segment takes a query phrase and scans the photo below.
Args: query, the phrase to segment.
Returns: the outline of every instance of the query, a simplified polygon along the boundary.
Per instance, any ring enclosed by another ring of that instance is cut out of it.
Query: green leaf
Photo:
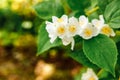
[[[93,68],[97,68],[97,66],[91,62],[89,60],[84,54],[82,50],[77,50],[69,52],[69,56],[73,58],[75,60],[81,64],[83,64],[85,66]]]
[[[97,0],[99,4],[98,5],[102,11],[103,12],[104,12],[107,5],[112,1],[114,0],[104,0],[100,1],[102,0]]]
[[[60,40],[58,38],[55,42],[54,40],[54,44],[53,42],[51,45],[50,40],[48,36],[48,34],[45,28],[45,23],[43,23],[40,27],[40,28],[38,36],[38,51],[37,55],[41,54],[46,51],[50,49],[51,48],[58,46],[60,46],[62,44]]]
[[[104,13],[104,16],[107,22],[110,26],[110,27],[115,28],[120,28],[120,5],[119,7],[120,3],[120,0],[113,0],[112,2],[107,5]]]
[[[72,11],[78,11],[80,13],[77,13],[77,17],[79,14],[79,17],[82,13],[82,15],[86,13],[84,12],[85,8],[86,8],[90,5],[90,1],[78,0],[66,0],[69,6]]]
[[[92,8],[97,7],[95,6],[99,3],[98,2],[97,0],[91,0],[91,6]],[[101,2],[102,2],[102,1],[101,0]]]
[[[69,6],[72,10],[82,10],[83,9],[83,5],[82,2],[84,1],[78,0],[67,0],[67,2]]]
[[[114,42],[110,38],[106,36],[101,34],[102,35],[98,35],[98,36],[88,40],[84,40],[83,43],[83,50],[85,54],[88,58],[88,59],[99,67],[104,69],[104,70],[108,71],[113,75],[115,76],[115,67],[117,60],[117,54],[118,54],[116,46]]]
[[[34,8],[39,17],[43,19],[49,19],[53,16],[58,16],[59,17],[64,14],[64,10],[61,4],[60,0],[46,0],[34,6]]]

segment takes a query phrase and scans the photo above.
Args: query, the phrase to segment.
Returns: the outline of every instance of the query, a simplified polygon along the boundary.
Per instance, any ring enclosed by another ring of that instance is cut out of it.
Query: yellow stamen
[[[93,76],[88,79],[90,80],[95,80],[95,78]]]
[[[59,26],[57,30],[58,34],[64,34],[65,32],[65,28],[61,26],[60,28]]]
[[[69,31],[72,33],[76,32],[76,26],[72,25],[74,26],[70,26],[69,29]]]
[[[59,22],[63,22],[63,19],[59,18],[57,21]]]
[[[85,30],[85,35],[87,36],[91,36],[92,34],[92,30],[88,29]]]
[[[104,26],[101,31],[103,32],[101,33],[108,35],[112,33],[112,29],[108,26]]]

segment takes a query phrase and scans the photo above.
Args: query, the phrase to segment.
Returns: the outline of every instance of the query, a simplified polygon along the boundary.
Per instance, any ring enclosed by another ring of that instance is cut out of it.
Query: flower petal
[[[62,40],[63,45],[65,45],[65,46],[70,44],[71,42],[71,50],[75,49],[74,48],[75,42],[73,37],[64,37]]]
[[[67,15],[63,15],[61,18],[66,25],[68,22],[68,16]]]
[[[79,25],[84,28],[88,23],[88,18],[83,15],[79,17]]]
[[[98,80],[98,78],[92,69],[88,68],[87,71],[88,72],[83,73],[81,79],[82,80]]]

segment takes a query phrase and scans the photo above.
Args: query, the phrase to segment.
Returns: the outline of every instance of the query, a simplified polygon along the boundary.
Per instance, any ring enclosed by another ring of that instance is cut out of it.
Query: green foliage
[[[91,62],[89,60],[85,55],[83,51],[81,50],[75,50],[77,51],[73,51],[69,52],[69,56],[73,58],[75,60],[84,65],[88,67],[95,68],[97,68],[97,66]]]
[[[104,12],[107,5],[112,1],[114,0],[101,0],[103,1],[99,0],[98,1],[99,4],[98,5],[100,8],[102,12]]]
[[[103,35],[100,35],[96,37],[89,40],[84,40],[83,45],[83,50],[88,59],[95,64],[100,67],[110,72],[115,76],[115,69],[114,71],[117,60],[117,51],[115,43],[109,38],[108,37]]]
[[[40,26],[38,37],[38,51],[37,55],[38,55],[44,52],[53,47],[60,46],[61,44],[61,42],[58,38],[54,43],[50,43],[50,42],[47,31],[45,30],[46,26],[45,28],[45,23],[41,23],[43,24]]]
[[[59,17],[65,13],[66,13],[70,16],[74,16],[78,18],[79,16],[84,14],[88,16],[89,20],[93,19],[94,18],[98,18],[101,14],[102,12],[105,19],[105,23],[109,25],[109,26],[113,28],[118,29],[118,33],[119,32],[120,24],[120,0],[102,0],[104,1],[98,0],[67,0],[65,1],[69,7],[65,8],[66,4],[65,5],[60,2],[60,0],[46,0],[34,6],[34,8],[36,12],[41,19],[43,19],[47,20],[52,18],[52,16],[56,16]],[[81,43],[80,46],[82,47],[78,48],[78,46],[73,50],[75,51],[66,50],[67,53],[67,51],[69,52],[69,56],[80,63],[84,66],[90,67],[94,69],[98,68],[98,67],[104,70],[103,75],[101,80],[106,79],[114,79],[115,73],[118,75],[115,71],[118,70],[118,69],[120,66],[118,64],[119,62],[118,60],[117,62],[118,51],[117,53],[117,48],[118,47],[119,50],[119,44],[117,47],[116,46],[115,42],[119,42],[120,41],[119,37],[120,35],[116,34],[117,35],[113,38],[112,39],[104,35],[101,34],[89,40],[84,40],[83,39],[79,36],[79,38],[74,37],[75,41],[75,44],[77,44]],[[48,34],[45,28],[46,26],[44,22],[40,27],[38,37],[38,51],[37,55],[41,54],[51,48],[56,47],[62,45],[61,40],[57,39],[52,45],[50,42],[50,38],[49,40]],[[83,40],[83,44],[82,42],[81,44],[82,39]],[[117,68],[116,69],[116,65],[118,65]],[[114,39],[115,41],[111,40]],[[116,80],[118,77],[115,78]],[[120,59],[119,56],[118,59]],[[69,10],[66,10],[67,9]],[[66,11],[68,12],[65,12]],[[112,75],[114,76],[111,76]]]
[[[44,1],[34,6],[34,8],[36,11],[39,17],[43,19],[49,19],[53,16],[61,16],[64,12],[64,10],[61,4],[60,5],[60,0],[47,0],[45,1]]]
[[[85,1],[82,0],[66,0],[68,4],[72,10],[79,10],[79,11],[84,9],[82,8],[84,8],[82,3]]]
[[[120,0],[113,0],[112,2],[107,5],[104,13],[105,18],[109,25],[113,28],[120,28],[120,5],[119,7],[120,3]]]

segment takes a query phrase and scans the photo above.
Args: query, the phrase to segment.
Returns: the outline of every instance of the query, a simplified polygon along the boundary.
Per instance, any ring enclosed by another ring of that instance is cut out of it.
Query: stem
[[[97,76],[100,76],[104,71],[102,68],[97,74]]]
[[[88,16],[93,13],[99,9],[98,5],[97,7],[95,7],[88,11],[86,11],[86,15]]]

